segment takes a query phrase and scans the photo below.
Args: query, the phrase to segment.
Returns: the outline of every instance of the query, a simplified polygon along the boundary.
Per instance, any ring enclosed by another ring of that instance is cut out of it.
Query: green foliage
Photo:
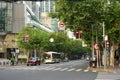
[[[52,51],[61,52],[74,55],[82,55],[90,51],[91,50],[85,47],[82,47],[82,42],[79,40],[75,40],[69,39],[66,33],[64,32],[54,32],[56,33],[51,33],[49,39],[52,38],[55,40],[53,42],[49,42],[49,43],[46,47],[45,49],[47,49],[47,51]]]
[[[89,49],[85,48],[87,47],[82,47],[82,42],[79,40],[70,40],[65,44],[67,44],[65,50],[66,48],[65,52],[70,54],[74,54],[75,56],[75,54],[79,55],[83,55],[85,53],[89,52]]]
[[[38,28],[34,29],[30,27],[25,27],[18,35],[18,41],[19,39],[18,44],[20,48],[22,48],[30,50],[36,49],[37,50],[41,50],[39,49],[45,50],[42,52],[47,51],[53,51],[66,53],[74,55],[82,55],[87,52],[88,52],[88,49],[87,49],[83,47],[82,48],[82,44],[80,40],[73,40],[69,39],[66,33],[67,32],[59,32],[49,33],[49,34],[39,29]],[[24,41],[23,38],[24,35],[29,35],[29,37],[28,41]],[[52,42],[48,41],[51,39],[49,38],[53,38],[55,40]]]
[[[49,42],[48,46],[46,46],[48,50],[52,51],[63,52],[64,50],[65,44],[68,40],[69,39],[65,32],[53,32],[55,33],[51,33],[49,39],[52,38],[55,40],[53,42]]]
[[[27,58],[21,58],[20,62],[23,63],[23,62],[26,63],[27,62]]]
[[[97,30],[98,37],[100,42],[103,40],[102,35],[103,35],[102,30],[103,30],[102,27],[101,23],[104,21],[105,23],[105,34],[109,35],[110,40],[116,42],[116,39],[118,43],[120,39],[120,36],[116,36],[116,33],[120,34],[120,30],[119,32],[118,30],[120,26],[120,1],[118,0],[88,0],[76,1],[64,0],[60,0],[58,1],[54,0],[55,2],[56,12],[50,13],[53,15],[50,15],[59,19],[59,20],[64,22],[67,25],[65,26],[71,28],[69,29],[79,30],[83,30],[84,34],[83,32],[83,37],[90,45],[91,43],[91,38],[92,34],[95,34],[93,33],[92,32],[92,28],[91,28],[94,24],[94,31],[95,30],[94,32],[96,32],[96,30]],[[117,25],[117,27],[118,29],[114,29],[113,31],[113,26],[114,28],[116,23]],[[66,26],[68,25],[74,25],[72,26]],[[108,2],[109,1],[111,2]],[[98,28],[96,29],[95,28]]]
[[[33,49],[40,49],[41,47],[45,47],[43,46],[47,44],[45,43],[48,43],[48,40],[49,34],[43,31],[38,28],[34,29],[31,27],[27,27],[23,28],[23,30],[19,33],[18,38],[18,44],[20,48],[30,49],[28,50]],[[29,37],[28,41],[24,41],[23,39],[24,35],[29,35]]]

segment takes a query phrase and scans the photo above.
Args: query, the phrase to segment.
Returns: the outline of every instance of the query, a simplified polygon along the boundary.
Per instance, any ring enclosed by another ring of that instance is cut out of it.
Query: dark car
[[[37,57],[32,57],[28,60],[27,65],[28,66],[33,66],[40,65],[41,64],[41,60]]]

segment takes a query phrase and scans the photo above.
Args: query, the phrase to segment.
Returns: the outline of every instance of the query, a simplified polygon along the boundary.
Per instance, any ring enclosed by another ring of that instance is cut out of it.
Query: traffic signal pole
[[[93,31],[93,24],[92,26],[92,61],[94,58],[94,42]]]
[[[105,26],[104,21],[102,25],[103,29],[103,36],[104,46],[104,50],[103,48],[104,52],[103,50],[104,54],[104,59],[103,57],[104,65],[104,69],[108,68],[107,67],[107,60],[106,47],[106,41],[105,30]]]

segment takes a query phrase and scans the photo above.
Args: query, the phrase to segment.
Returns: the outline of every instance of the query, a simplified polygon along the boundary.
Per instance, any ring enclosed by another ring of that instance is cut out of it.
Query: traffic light
[[[80,38],[79,37],[79,32],[77,31],[76,30],[75,35],[76,39]]]
[[[76,39],[81,38],[83,31],[81,30],[77,30],[79,31],[75,31],[75,35]]]

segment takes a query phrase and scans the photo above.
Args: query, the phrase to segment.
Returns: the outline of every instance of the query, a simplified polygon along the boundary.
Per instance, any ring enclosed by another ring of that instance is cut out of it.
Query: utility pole
[[[93,24],[92,26],[92,61],[94,58],[94,46],[93,48],[94,42],[93,31]]]
[[[97,62],[97,69],[99,66],[99,49],[96,50]],[[98,33],[97,35],[97,29],[96,31],[96,44],[98,44],[98,35],[97,37]]]
[[[103,47],[104,52],[103,50],[104,54],[104,59],[103,57],[104,61],[103,59],[104,63],[104,69],[106,69],[107,65],[107,60],[106,47],[106,40],[105,31],[105,27],[104,20],[102,25],[103,27],[103,35],[104,47],[103,45],[104,49]]]

